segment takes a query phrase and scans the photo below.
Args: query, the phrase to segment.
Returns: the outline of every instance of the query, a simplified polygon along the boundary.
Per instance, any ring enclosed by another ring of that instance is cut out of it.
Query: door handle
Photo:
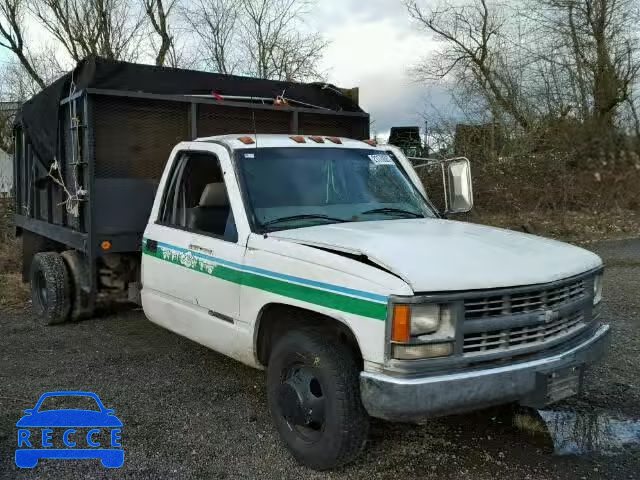
[[[147,238],[145,246],[147,250],[153,253],[157,252],[158,245],[158,241]]]
[[[213,250],[208,248],[206,248],[196,244],[189,244],[188,248],[191,250],[196,251],[210,255],[213,255]]]

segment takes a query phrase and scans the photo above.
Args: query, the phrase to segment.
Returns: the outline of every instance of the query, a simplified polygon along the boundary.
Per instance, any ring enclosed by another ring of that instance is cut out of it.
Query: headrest
[[[220,182],[221,183],[210,183],[205,186],[199,202],[199,206],[206,207],[227,206],[229,204],[224,183]]]

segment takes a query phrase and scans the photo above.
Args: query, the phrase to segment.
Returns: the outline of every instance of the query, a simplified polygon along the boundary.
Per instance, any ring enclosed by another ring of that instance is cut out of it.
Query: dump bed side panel
[[[93,129],[95,141],[94,192],[94,223],[95,243],[100,244],[104,239],[112,243],[112,251],[130,251],[139,249],[142,234],[148,219],[158,183],[169,155],[175,144],[190,137],[189,103],[100,95],[91,95],[93,110]]]

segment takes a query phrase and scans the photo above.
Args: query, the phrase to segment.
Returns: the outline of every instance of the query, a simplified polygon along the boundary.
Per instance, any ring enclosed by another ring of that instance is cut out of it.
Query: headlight
[[[594,280],[593,289],[594,289],[593,294],[593,305],[597,305],[602,299],[603,281],[603,275],[604,274],[600,273],[595,276]]]
[[[398,359],[406,359],[431,358],[451,355],[453,351],[453,343],[455,332],[450,306],[446,304],[398,304],[393,307],[391,338],[393,343],[392,356]]]
[[[436,332],[440,326],[441,316],[441,306],[438,304],[427,304],[425,305],[415,305],[411,307],[410,331],[412,336],[414,336]]]

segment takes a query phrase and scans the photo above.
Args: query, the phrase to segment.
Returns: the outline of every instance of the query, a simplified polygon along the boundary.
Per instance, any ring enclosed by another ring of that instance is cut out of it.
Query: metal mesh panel
[[[159,179],[172,149],[179,142],[188,139],[189,127],[189,105],[185,103],[101,96],[94,96],[93,113],[95,142],[95,176],[105,178],[138,178]]]
[[[363,139],[368,138],[368,118],[364,117],[331,115],[325,114],[301,113],[299,117],[299,133],[307,135],[336,136],[347,137],[357,139]]]
[[[291,122],[292,116],[290,112],[274,110],[265,110],[217,105],[202,104],[198,105],[198,114],[197,133],[199,137],[236,133],[254,133],[254,115],[255,117],[255,130],[259,133],[284,134],[291,133]]]

